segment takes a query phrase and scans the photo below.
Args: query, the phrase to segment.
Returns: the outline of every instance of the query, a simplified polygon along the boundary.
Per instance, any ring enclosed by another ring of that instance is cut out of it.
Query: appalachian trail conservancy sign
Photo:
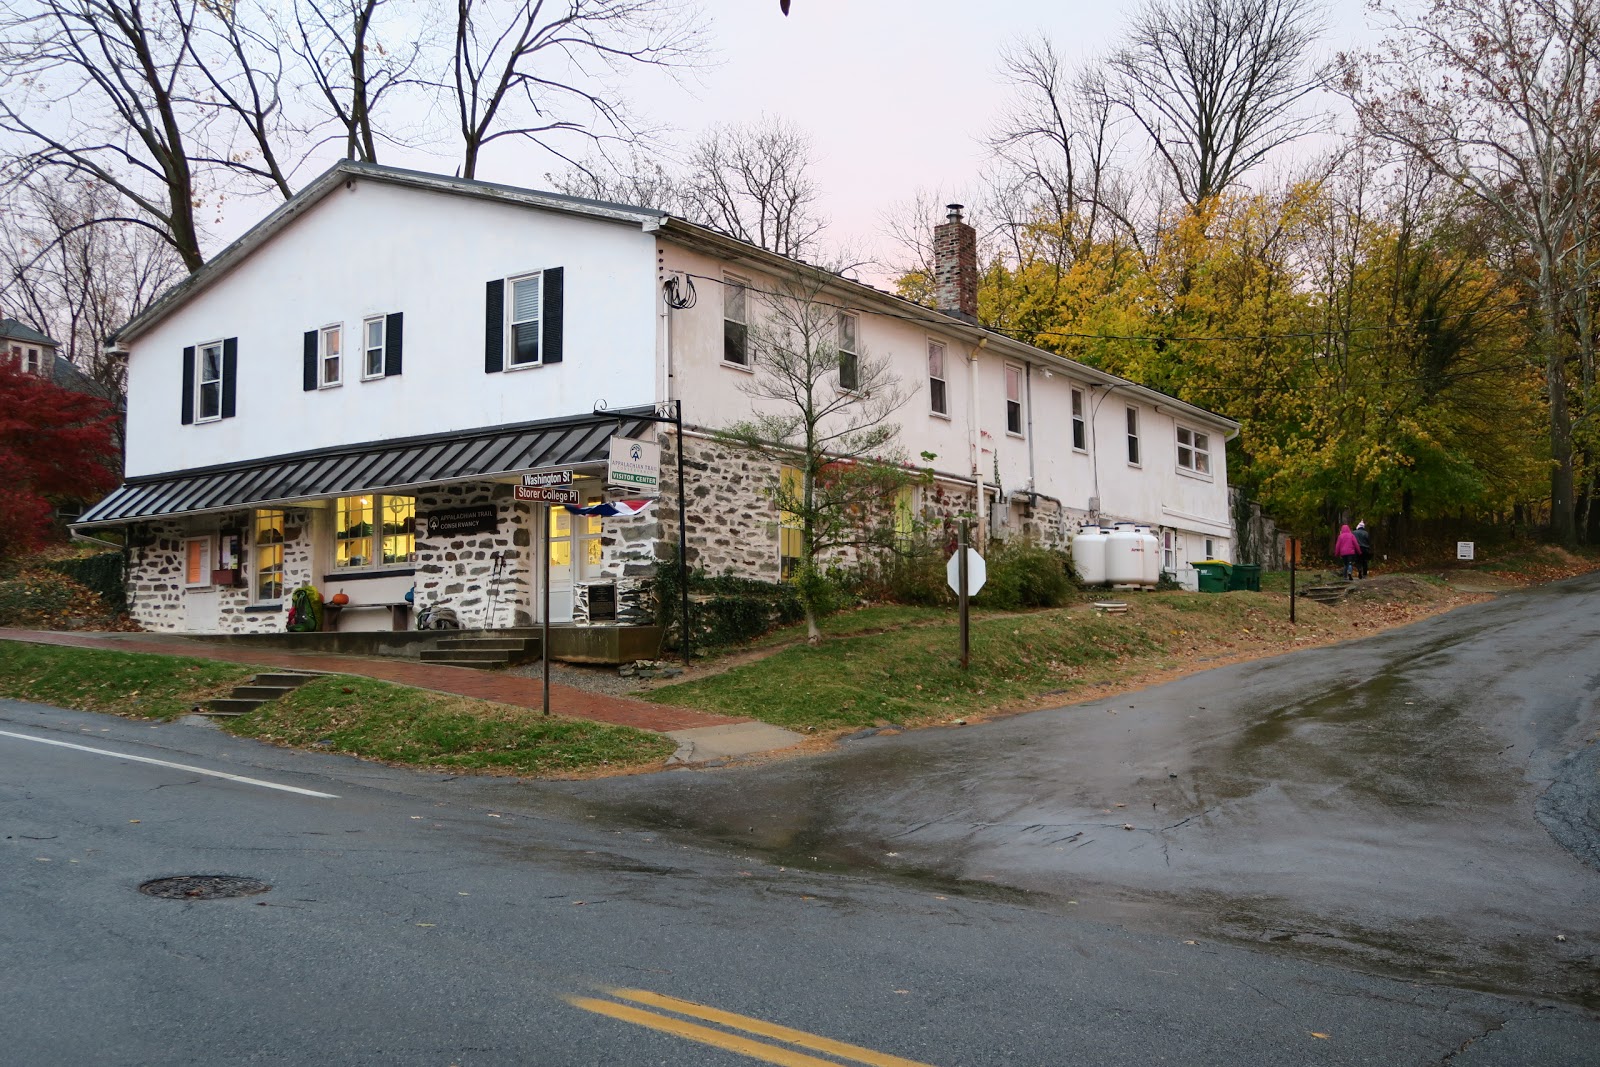
[[[610,449],[607,482],[608,486],[638,491],[659,492],[660,468],[660,450],[656,443],[614,436],[610,440]]]
[[[498,531],[498,514],[495,505],[487,504],[478,506],[436,511],[426,516],[429,536],[438,537]]]

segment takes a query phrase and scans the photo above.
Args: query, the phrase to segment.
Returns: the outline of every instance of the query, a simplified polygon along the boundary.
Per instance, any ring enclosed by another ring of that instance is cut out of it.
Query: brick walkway
[[[340,655],[272,649],[247,649],[221,646],[179,636],[142,633],[67,633],[0,628],[0,640],[183,656],[294,670],[357,675],[420,688],[537,709],[543,707],[539,680],[399,658]],[[751,721],[596,693],[551,683],[551,713],[659,732]]]

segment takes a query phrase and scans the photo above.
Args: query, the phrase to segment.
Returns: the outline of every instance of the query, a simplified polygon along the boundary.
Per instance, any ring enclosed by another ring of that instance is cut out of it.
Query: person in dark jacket
[[[1369,566],[1372,555],[1372,545],[1370,532],[1363,521],[1358,521],[1353,533],[1359,548],[1359,555],[1357,561],[1357,567],[1359,578],[1364,579],[1368,577]]]
[[[1359,546],[1349,525],[1344,523],[1337,537],[1334,548],[1334,554],[1340,560],[1342,567],[1342,577],[1347,580],[1351,578],[1354,567],[1359,556]]]

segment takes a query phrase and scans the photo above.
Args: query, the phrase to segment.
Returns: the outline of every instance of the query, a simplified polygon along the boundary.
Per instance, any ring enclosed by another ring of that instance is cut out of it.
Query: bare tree
[[[635,140],[644,132],[630,115],[618,88],[605,80],[631,64],[671,69],[695,64],[704,50],[704,36],[699,13],[689,0],[458,0],[454,47],[446,90],[451,94],[463,144],[462,177],[474,178],[484,147],[504,137],[525,137],[568,163],[576,162],[564,144],[564,134],[591,140]]]
[[[274,38],[261,26],[246,21],[260,13],[239,5],[193,0],[32,0],[0,6],[0,128],[13,142],[6,180],[14,183],[48,172],[58,180],[84,180],[116,190],[111,202],[126,210],[114,218],[85,220],[84,226],[114,220],[148,227],[169,242],[191,272],[204,262],[198,211],[206,199],[242,180],[248,187],[289,195],[289,171],[275,146],[281,117],[283,70]]]
[[[416,72],[424,40],[431,30],[418,7],[395,0],[295,0],[290,47],[298,57],[322,109],[340,131],[346,159],[377,163],[379,141],[395,139],[396,133],[374,120],[386,98],[420,82]],[[411,20],[410,30],[390,23],[403,21],[392,17],[397,7]]]
[[[653,208],[682,216],[687,214],[682,205],[681,179],[659,154],[645,152],[637,145],[630,145],[626,161],[616,162],[604,155],[588,158],[561,172],[547,174],[546,179],[553,189],[566,194],[616,203]]]
[[[1323,79],[1311,66],[1311,52],[1325,25],[1316,0],[1152,0],[1135,15],[1122,46],[1110,59],[1112,97],[1147,134],[1152,148],[1191,210],[1233,184],[1275,150],[1313,129],[1318,119],[1298,112],[1301,102]]]
[[[818,189],[810,173],[813,162],[810,139],[791,122],[771,116],[750,124],[713,127],[699,140],[690,156],[681,192],[685,210],[690,218],[781,255],[799,259],[815,253],[825,225],[817,213]]]
[[[765,316],[749,330],[752,379],[742,386],[757,414],[728,427],[720,436],[733,443],[773,456],[799,472],[796,479],[781,479],[773,499],[799,531],[799,569],[792,577],[806,614],[809,641],[815,645],[821,636],[817,623],[822,559],[841,550],[877,543],[871,525],[863,526],[862,516],[882,511],[897,485],[910,483],[910,474],[892,455],[899,425],[886,421],[909,399],[886,358],[868,353],[855,333],[857,320],[828,299],[825,289],[829,273],[801,268],[758,297]]]
[[[1343,83],[1368,131],[1399,148],[1449,181],[1492,214],[1519,248],[1517,261],[1538,301],[1537,325],[1550,421],[1552,535],[1569,543],[1576,537],[1575,462],[1567,364],[1574,352],[1562,328],[1574,279],[1586,278],[1600,252],[1587,246],[1588,226],[1600,208],[1600,139],[1594,120],[1600,108],[1600,26],[1594,6],[1584,0],[1435,0],[1421,18],[1386,8],[1389,35],[1379,52],[1343,57]],[[1580,413],[1591,418],[1595,401],[1591,385],[1580,394]],[[1594,381],[1592,365],[1581,374],[1585,385]],[[1592,358],[1593,344],[1578,346]]]
[[[121,324],[144,309],[183,273],[183,266],[169,244],[149,228],[128,223],[102,222],[85,225],[87,221],[117,216],[116,193],[107,187],[81,181],[63,182],[41,178],[12,191],[0,220],[0,305],[16,310],[62,343],[64,356],[102,387],[108,396],[120,396],[125,388],[125,366],[104,351],[103,342]]]

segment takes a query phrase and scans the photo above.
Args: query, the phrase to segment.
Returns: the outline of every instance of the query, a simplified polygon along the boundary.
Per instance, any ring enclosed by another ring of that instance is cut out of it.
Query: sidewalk
[[[419,688],[534,709],[542,708],[541,687],[537,680],[465,668],[428,664],[406,659],[228,647],[175,635],[110,632],[55,632],[0,628],[0,640],[191,657],[302,671],[357,675]],[[551,713],[667,734],[704,728],[723,728],[751,721],[585,691],[551,683]]]

